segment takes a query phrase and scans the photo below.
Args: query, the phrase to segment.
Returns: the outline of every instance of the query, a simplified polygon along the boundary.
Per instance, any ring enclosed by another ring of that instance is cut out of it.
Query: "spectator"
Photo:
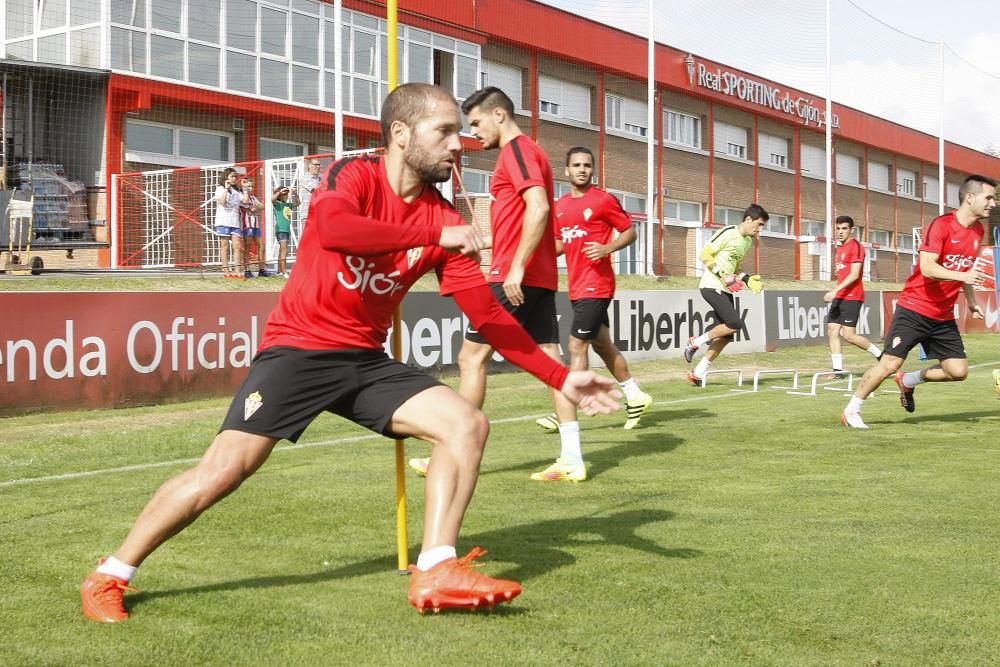
[[[319,158],[305,158],[306,175],[298,179],[297,186],[297,194],[300,207],[299,211],[300,215],[301,225],[300,229],[304,228],[308,216],[309,206],[313,192],[322,180],[320,175],[322,164]]]
[[[278,275],[284,278],[289,278],[287,263],[288,246],[291,234],[291,214],[299,205],[297,193],[287,186],[279,186],[272,195],[272,204],[275,222],[275,237],[279,247],[277,265]]]
[[[225,278],[244,278],[239,269],[241,261],[240,254],[241,244],[240,207],[246,201],[245,196],[237,184],[240,175],[234,168],[230,167],[224,170],[221,183],[216,188],[214,199],[217,204],[214,229],[220,244],[220,261]]]
[[[243,191],[246,196],[246,203],[241,204],[241,228],[243,240],[244,274],[245,279],[270,277],[274,274],[266,270],[261,228],[260,211],[264,210],[264,205],[253,193],[253,181],[245,178],[242,183]],[[252,253],[256,256],[258,271],[256,277],[250,269]]]

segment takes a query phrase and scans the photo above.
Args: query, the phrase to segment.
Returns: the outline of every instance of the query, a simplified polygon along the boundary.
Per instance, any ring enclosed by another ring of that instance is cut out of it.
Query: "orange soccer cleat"
[[[425,571],[419,570],[414,566],[410,567],[411,578],[408,597],[411,604],[421,613],[431,607],[436,614],[443,608],[466,608],[474,610],[481,607],[491,608],[496,603],[511,601],[521,593],[521,587],[517,582],[487,577],[474,571],[471,561],[488,552],[475,546],[467,555],[459,559],[450,558]]]
[[[123,605],[123,592],[137,590],[130,587],[126,581],[117,577],[93,571],[84,581],[80,589],[83,613],[89,619],[103,623],[114,623],[126,620],[129,616]]]

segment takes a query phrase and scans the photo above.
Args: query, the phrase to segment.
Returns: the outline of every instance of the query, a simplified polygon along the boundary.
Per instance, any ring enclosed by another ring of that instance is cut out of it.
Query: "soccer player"
[[[491,183],[492,258],[488,281],[497,298],[547,354],[557,361],[560,357],[555,295],[558,286],[554,234],[553,196],[554,188],[550,163],[545,152],[518,128],[511,99],[497,87],[488,87],[471,94],[461,105],[472,132],[485,149],[501,148]],[[532,480],[579,482],[587,478],[581,447],[579,426],[575,406],[557,393],[552,393],[561,441],[561,455],[551,466],[530,476]],[[459,355],[460,393],[475,405],[483,406],[486,389],[486,365],[493,348],[473,326],[469,328]],[[412,459],[409,464],[420,474],[426,467],[427,459]]]
[[[615,407],[613,381],[580,371],[569,371],[540,350],[492,295],[474,258],[486,245],[431,184],[448,180],[461,148],[459,107],[449,93],[429,84],[408,84],[395,89],[384,102],[381,121],[386,157],[345,159],[328,168],[325,189],[313,198],[311,220],[302,235],[298,263],[265,327],[261,348],[235,397],[220,430],[199,464],[164,483],[148,503],[119,549],[86,578],[81,588],[84,615],[108,623],[127,619],[122,597],[138,566],[160,545],[194,521],[202,512],[232,492],[264,463],[282,437],[295,442],[315,417],[327,410],[390,437],[418,437],[433,443],[434,458],[427,475],[425,526],[422,551],[410,577],[409,600],[417,608],[490,606],[520,594],[519,583],[481,576],[469,564],[479,550],[457,560],[455,547],[464,514],[473,493],[490,424],[477,407],[437,380],[388,357],[382,350],[393,312],[413,283],[427,271],[436,271],[443,294],[450,294],[477,327],[509,359],[563,393],[588,413],[607,412]]]
[[[850,216],[843,215],[837,217],[835,222],[837,238],[839,244],[835,252],[836,275],[837,283],[834,288],[824,294],[824,301],[830,303],[827,321],[827,330],[831,355],[831,366],[833,374],[839,374],[844,372],[841,338],[867,352],[877,359],[882,352],[866,338],[856,333],[856,329],[864,299],[864,291],[862,273],[865,257],[865,250],[861,243],[851,235],[855,223]]]
[[[638,425],[641,416],[652,403],[652,398],[642,391],[630,374],[627,362],[610,337],[608,309],[615,292],[615,278],[610,255],[634,242],[638,235],[616,197],[591,185],[595,161],[592,151],[585,147],[574,147],[567,151],[565,173],[572,188],[556,202],[556,255],[565,253],[568,271],[569,295],[574,314],[569,340],[570,369],[586,370],[589,366],[589,350],[591,345],[617,380],[625,396],[627,416],[624,428],[629,431]],[[557,431],[559,424],[556,414],[537,419],[537,424],[550,431]],[[612,238],[615,230],[619,232],[618,238]]]
[[[879,362],[866,372],[841,416],[842,423],[847,427],[868,429],[860,414],[865,399],[875,391],[888,376],[893,375],[899,388],[901,405],[909,413],[915,410],[914,387],[923,382],[963,381],[968,375],[968,362],[953,310],[960,291],[964,291],[973,318],[982,319],[982,309],[976,304],[973,286],[982,283],[985,276],[973,268],[985,231],[981,220],[988,218],[996,202],[996,181],[985,176],[973,175],[966,178],[959,190],[960,207],[952,212],[936,218],[925,228],[917,265],[903,287],[888,333],[885,337],[883,354]],[[920,343],[929,355],[940,362],[930,367],[904,373],[898,371],[910,350]]]
[[[763,207],[755,203],[746,209],[743,220],[739,224],[727,226],[715,233],[702,250],[699,257],[706,267],[699,284],[701,295],[712,308],[719,323],[708,331],[697,337],[690,337],[685,347],[684,358],[690,364],[698,348],[709,345],[702,358],[693,370],[688,372],[687,377],[694,386],[700,386],[711,364],[732,339],[733,334],[743,328],[744,323],[735,306],[733,295],[747,285],[756,295],[763,287],[761,276],[738,272],[740,263],[756,237],[769,219],[769,215]]]

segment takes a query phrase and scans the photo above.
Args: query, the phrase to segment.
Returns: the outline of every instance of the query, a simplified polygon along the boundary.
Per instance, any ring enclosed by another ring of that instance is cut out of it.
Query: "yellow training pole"
[[[395,447],[397,560],[398,572],[407,572],[409,567],[405,465],[405,444],[403,440],[395,440]],[[388,90],[392,91],[398,84],[398,74],[397,57],[398,11],[397,0],[387,0],[387,61],[388,69],[387,78]],[[401,310],[398,306],[394,312],[392,342],[393,355],[396,360],[401,360],[402,340]]]

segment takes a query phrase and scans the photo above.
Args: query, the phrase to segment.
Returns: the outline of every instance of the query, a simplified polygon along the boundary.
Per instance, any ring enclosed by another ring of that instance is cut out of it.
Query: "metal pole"
[[[943,215],[945,211],[945,206],[946,184],[945,177],[944,144],[945,104],[944,79],[944,41],[939,41],[939,127],[938,150],[938,168],[939,192],[938,215]]]
[[[646,229],[645,256],[646,260],[645,275],[654,275],[653,240],[654,204],[656,193],[654,162],[655,156],[654,130],[655,126],[655,73],[654,4],[653,0],[647,0],[647,26],[648,32],[647,75],[647,166]],[[604,104],[604,100],[600,100],[599,104]]]
[[[826,270],[821,270],[821,279],[826,280],[834,279],[833,266],[833,215],[832,152],[832,57],[831,0],[826,0],[825,11],[825,38],[827,91],[825,103],[825,139],[826,167],[825,190],[826,240],[825,256],[827,260]]]
[[[397,566],[400,573],[407,572],[409,564],[408,555],[408,543],[405,464],[405,441],[398,438],[395,442],[396,515],[397,543]],[[398,84],[397,36],[398,32],[398,13],[397,0],[387,0],[387,52],[388,74],[387,78],[388,90],[392,91]],[[393,317],[392,347],[394,358],[400,362],[402,354],[402,332],[401,307],[396,307]]]
[[[339,160],[343,155],[343,120],[342,51],[342,0],[334,0],[334,61],[335,75],[334,84],[335,104],[334,108],[335,126],[335,158]]]

